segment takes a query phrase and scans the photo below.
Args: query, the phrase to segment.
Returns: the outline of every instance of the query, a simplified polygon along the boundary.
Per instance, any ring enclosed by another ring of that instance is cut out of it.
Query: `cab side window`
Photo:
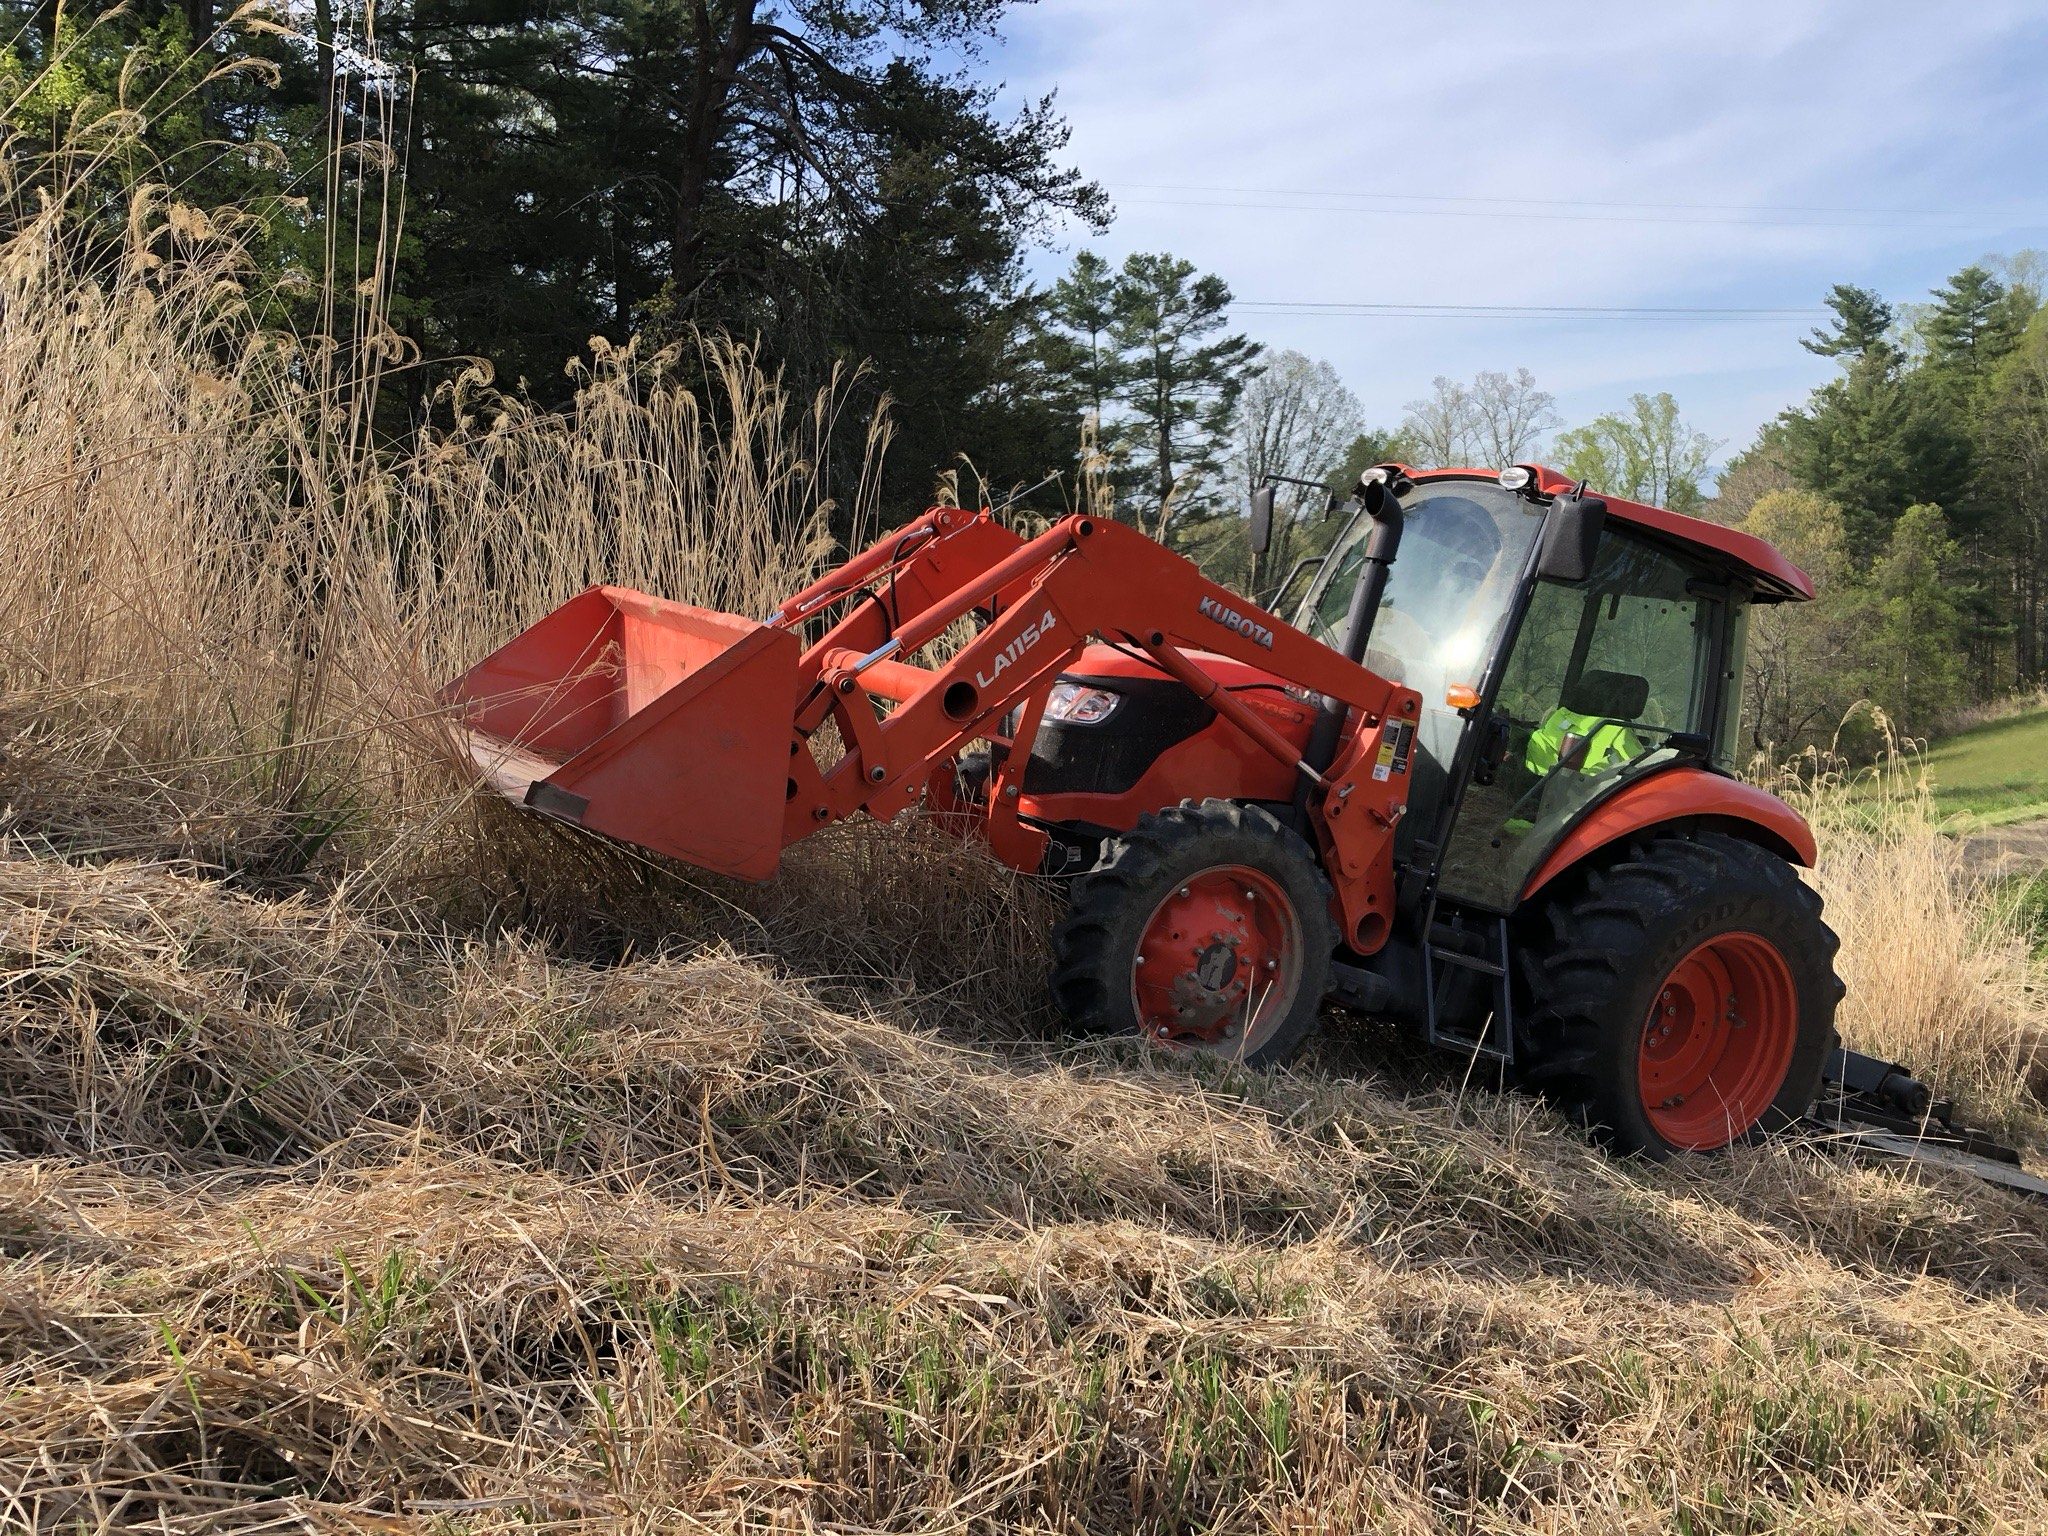
[[[1709,691],[1714,602],[1687,590],[1696,575],[1688,565],[1627,533],[1609,532],[1594,570],[1584,582],[1568,585],[1544,582],[1537,590],[1500,691],[1499,705],[1510,716],[1535,728],[1569,715],[1590,726],[1644,727],[1635,734],[1652,743],[1673,732],[1702,730]]]
[[[1711,732],[1712,660],[1720,603],[1694,587],[1699,570],[1626,530],[1609,526],[1592,572],[1579,583],[1539,582],[1496,694],[1495,715],[1506,719],[1507,751],[1490,783],[1474,783],[1468,791],[1447,849],[1442,888],[1451,898],[1490,910],[1511,911],[1526,877],[1580,813],[1629,779],[1636,764],[1647,764],[1672,733]]]

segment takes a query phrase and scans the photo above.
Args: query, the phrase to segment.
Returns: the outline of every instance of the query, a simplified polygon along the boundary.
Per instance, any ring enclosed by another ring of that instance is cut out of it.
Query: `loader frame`
[[[1053,684],[1094,637],[1142,653],[1302,780],[1311,832],[1331,881],[1342,940],[1361,955],[1379,950],[1391,931],[1396,903],[1390,841],[1407,805],[1406,760],[1420,699],[1226,589],[1136,530],[1091,516],[1070,516],[1028,542],[982,513],[939,507],[819,578],[758,623],[599,587],[576,601],[615,606],[617,626],[581,624],[582,654],[527,656],[545,624],[479,664],[446,691],[471,728],[469,749],[503,790],[533,809],[722,872],[758,879],[774,873],[782,848],[859,811],[885,819],[933,792],[943,800],[959,749],[979,739],[1005,747],[1033,741]],[[1229,656],[1344,706],[1348,730],[1335,759],[1321,772],[1253,707],[1211,678],[1189,652]],[[985,832],[998,857],[1024,871],[1041,867],[1049,833],[1018,814],[1026,753],[1007,750],[989,785]],[[668,675],[638,676],[622,661],[625,624],[701,640]],[[981,631],[928,664],[916,658],[941,649],[958,623],[980,617]],[[686,782],[621,782],[654,766]],[[731,728],[707,743],[703,724],[716,711]],[[588,741],[557,762],[553,749]]]

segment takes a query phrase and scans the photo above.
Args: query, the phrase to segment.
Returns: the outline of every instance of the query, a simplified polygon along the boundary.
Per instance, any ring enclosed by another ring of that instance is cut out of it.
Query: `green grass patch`
[[[2048,871],[2008,877],[2004,884],[2003,898],[2011,902],[2021,925],[2028,935],[2035,954],[2048,962]]]
[[[1991,722],[1959,733],[1932,745],[1924,759],[1936,809],[1945,816],[1964,818],[1971,825],[1984,826],[2048,815],[2048,709]]]

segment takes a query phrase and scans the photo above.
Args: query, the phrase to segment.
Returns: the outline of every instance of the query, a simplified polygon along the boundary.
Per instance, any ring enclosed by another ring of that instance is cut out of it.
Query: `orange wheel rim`
[[[1657,991],[1644,1023],[1638,1054],[1638,1082],[1642,1105],[1651,1126],[1668,1142],[1682,1149],[1707,1151],[1730,1144],[1759,1124],[1784,1085],[1797,1035],[1797,989],[1783,955],[1769,940],[1752,932],[1731,932],[1703,941],[1678,961]]]
[[[1132,975],[1132,1004],[1142,1032],[1158,1045],[1237,1057],[1255,1051],[1269,1039],[1290,1010],[1301,983],[1304,966],[1302,925],[1283,887],[1269,875],[1247,866],[1220,866],[1185,879],[1162,899],[1143,926]]]

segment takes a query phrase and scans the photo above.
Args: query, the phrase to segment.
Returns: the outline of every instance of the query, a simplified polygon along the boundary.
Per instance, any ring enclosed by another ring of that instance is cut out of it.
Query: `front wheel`
[[[1527,1078],[1619,1148],[1656,1158],[1721,1149],[1788,1126],[1809,1110],[1836,1037],[1832,1021],[1843,990],[1831,963],[1840,943],[1822,919],[1820,899],[1784,860],[1725,833],[1655,834],[1564,876],[1540,898],[1525,940],[1523,974],[1531,1004],[1523,1047]]]
[[[1145,815],[1134,829],[1107,842],[1094,868],[1074,882],[1067,915],[1054,932],[1053,998],[1074,1029],[1090,1033],[1136,1033],[1167,1049],[1231,1058],[1258,1068],[1280,1064],[1298,1051],[1314,1025],[1328,982],[1335,937],[1330,888],[1306,844],[1263,809],[1210,799]]]

